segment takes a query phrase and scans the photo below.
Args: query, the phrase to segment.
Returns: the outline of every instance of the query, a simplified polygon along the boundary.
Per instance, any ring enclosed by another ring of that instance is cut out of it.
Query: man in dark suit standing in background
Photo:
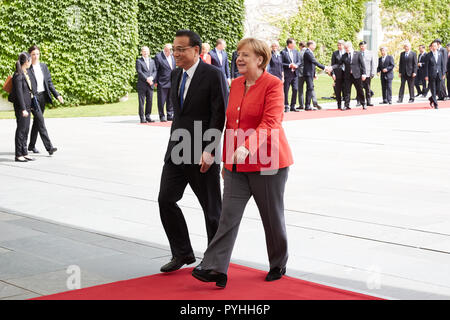
[[[229,86],[231,85],[231,77],[227,53],[225,50],[226,48],[226,44],[225,40],[221,39],[216,40],[216,45],[215,49],[211,50],[209,53],[211,57],[211,64],[215,66],[221,70],[224,76],[227,81]]]
[[[171,78],[170,79],[172,70],[176,67],[175,60],[172,54],[172,44],[166,44],[161,52],[156,55],[154,60],[155,62],[157,76],[156,77],[157,89],[158,109],[160,120],[161,122],[172,121],[173,119],[173,105],[170,98]],[[167,119],[164,112],[164,106],[166,103]]]
[[[374,56],[372,52],[367,50],[367,45],[366,41],[359,42],[359,45],[361,54],[363,57],[365,65],[367,75],[366,79],[362,82],[364,91],[365,91],[365,95],[367,106],[373,106],[371,99],[371,79],[375,76],[377,68],[377,61]]]
[[[343,65],[345,70],[344,75],[345,82],[344,89],[345,110],[350,109],[350,100],[351,88],[354,84],[357,94],[357,100],[362,106],[364,110],[366,110],[364,93],[362,85],[362,81],[366,81],[366,71],[364,59],[361,53],[353,50],[353,46],[351,42],[347,41],[344,46],[346,52],[338,64],[331,67],[335,70]]]
[[[233,80],[238,77],[241,76],[239,73],[236,62],[237,58],[237,51],[235,51],[232,53],[231,68],[231,80]]]
[[[267,71],[273,75],[277,77],[282,81],[284,81],[284,76],[283,63],[281,54],[279,50],[279,44],[276,40],[271,44],[272,54],[271,59],[268,65]]]
[[[187,226],[182,212],[177,203],[183,196],[185,188],[189,184],[201,205],[205,218],[208,243],[211,241],[217,230],[222,206],[220,182],[220,158],[216,162],[214,157],[220,157],[220,152],[214,154],[214,149],[220,146],[221,134],[224,128],[226,106],[228,99],[228,87],[222,72],[216,67],[203,62],[200,58],[201,46],[201,40],[198,34],[189,30],[179,30],[175,36],[173,47],[177,68],[171,74],[171,96],[174,106],[174,118],[171,129],[170,138],[165,156],[158,198],[161,220],[170,244],[172,255],[172,260],[161,268],[161,272],[169,272],[177,270],[186,264],[191,264],[196,261],[190,240]],[[206,130],[213,131],[217,134],[212,143],[205,136]]]
[[[383,100],[380,104],[392,104],[392,81],[394,77],[394,69],[395,65],[393,56],[387,54],[387,47],[380,47],[381,57],[379,58],[377,72],[380,76],[382,91]]]
[[[313,51],[315,50],[316,46],[316,42],[311,40],[306,43],[307,48],[304,53],[303,58],[303,76],[305,80],[307,88],[306,90],[305,111],[309,111],[313,110],[311,107],[311,102],[313,98],[314,92],[314,79],[316,75],[316,66],[331,73],[331,67],[326,67],[318,62],[315,58]]]
[[[39,150],[35,147],[37,140],[38,133],[39,133],[47,151],[51,155],[58,150],[51,143],[45,124],[44,117],[45,108],[47,103],[53,104],[52,95],[61,103],[64,103],[63,97],[57,92],[52,81],[51,75],[47,65],[44,63],[40,62],[40,49],[35,45],[30,47],[28,51],[32,59],[32,64],[29,70],[32,76],[32,81],[36,81],[35,86],[37,93],[37,98],[40,106],[41,112],[35,111],[33,114],[33,124],[31,130],[30,141],[28,147],[28,151],[35,153],[39,153]]]
[[[426,83],[425,76],[426,72],[425,72],[427,65],[426,63],[427,53],[424,45],[420,45],[419,47],[418,64],[417,63],[418,67],[417,75],[415,78],[415,85],[417,92],[417,93],[416,97],[420,95],[421,95],[425,98],[428,92],[427,81]]]
[[[447,49],[447,67],[446,65],[447,73],[446,71],[447,77],[447,99],[450,99],[450,43],[448,43],[446,47]]]
[[[344,71],[345,67],[343,64],[342,66],[333,70],[332,77],[334,81],[334,90],[336,98],[337,104],[338,109],[342,110],[342,99],[344,95]],[[345,53],[344,46],[345,40],[339,40],[337,44],[337,50],[333,52],[331,61],[331,65],[337,65],[340,61]]]
[[[404,46],[405,51],[401,53],[400,57],[399,68],[399,76],[401,79],[401,84],[399,92],[398,103],[402,103],[403,99],[405,86],[405,82],[409,83],[408,84],[409,92],[410,97],[409,102],[410,103],[414,102],[414,96],[415,98],[414,89],[414,81],[417,74],[417,56],[415,52],[411,51],[411,45],[408,41]]]
[[[144,46],[141,50],[142,57],[136,60],[136,69],[138,76],[137,88],[139,101],[139,114],[141,123],[154,122],[151,118],[151,114],[153,99],[153,92],[155,81],[157,74],[156,68],[154,60],[149,57],[150,52],[148,47]],[[145,117],[144,114],[144,103],[145,105]]]
[[[283,64],[284,74],[284,85],[285,107],[285,112],[293,111],[294,112],[299,112],[295,109],[296,104],[298,85],[298,75],[299,53],[295,48],[296,44],[294,38],[290,38],[286,41],[287,47],[281,52]],[[292,93],[290,105],[288,100],[289,90],[290,87],[292,87]]]
[[[431,97],[429,99],[430,103],[430,107],[435,107],[433,108],[438,109],[438,104],[436,95],[440,87],[442,82],[445,78],[446,67],[443,55],[439,52],[438,47],[438,41],[435,40],[431,46],[431,50],[427,56],[426,80],[429,81],[429,89],[431,93]]]
[[[434,42],[436,42],[438,46],[438,52],[440,52],[443,58],[444,65],[445,69],[447,69],[448,55],[447,50],[443,47],[442,46],[441,41],[442,43],[441,39],[435,39]],[[438,100],[442,100],[441,101],[445,100],[445,99],[447,95],[445,83],[445,78],[444,81],[441,81],[440,86],[441,87],[437,89]]]

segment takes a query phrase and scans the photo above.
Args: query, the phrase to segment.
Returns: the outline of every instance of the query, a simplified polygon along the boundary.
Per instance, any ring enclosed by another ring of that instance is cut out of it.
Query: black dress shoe
[[[55,147],[53,147],[49,150],[48,151],[49,155],[53,155],[53,153],[57,151],[57,148]]]
[[[152,123],[156,121],[150,118],[146,118],[146,120],[148,123]]]
[[[204,269],[203,270],[201,266],[197,266],[192,272],[192,276],[201,281],[206,282],[215,282],[216,286],[224,288],[226,287],[227,279],[227,275],[223,273],[219,273],[212,270],[208,270]]]
[[[167,122],[166,117],[164,116],[160,118],[160,122]]]
[[[28,151],[30,151],[37,154],[40,153],[38,149],[36,147],[30,148],[29,146]]]
[[[388,102],[386,101],[382,101],[384,102],[380,102],[380,104],[388,104]]]
[[[369,107],[375,106],[371,103],[368,103],[367,106],[371,106]]]
[[[27,155],[28,156],[24,156],[24,158],[28,161],[35,161],[36,159]]]
[[[299,110],[303,110],[304,108],[304,106],[300,106],[296,109]]]
[[[344,107],[344,110],[350,110],[352,109],[348,106]]]
[[[338,110],[342,110],[342,107],[340,106],[337,107]]]
[[[167,121],[173,121],[173,117],[168,116],[167,119]]]
[[[407,102],[410,103],[414,103],[414,99],[411,99]]]
[[[146,120],[142,120],[141,118],[140,123],[143,124],[147,123],[147,121]]]
[[[392,101],[389,101],[388,104],[391,105],[392,105]]]
[[[289,112],[290,110],[290,108],[289,107],[285,107],[284,113],[285,112]]]
[[[403,101],[404,100],[399,100],[401,99],[397,100],[397,103],[402,103]]]
[[[362,106],[360,105],[362,104],[358,102],[356,105],[356,107]]]
[[[22,157],[15,157],[15,161],[18,162],[28,162],[28,160],[21,156]]]
[[[322,110],[322,107],[319,105],[318,105],[313,106],[319,110]]]
[[[170,272],[175,271],[179,269],[186,264],[187,265],[191,264],[196,262],[196,258],[193,256],[190,256],[186,257],[173,257],[171,261],[168,263],[162,266],[160,270],[162,272]]]
[[[367,110],[366,106],[364,105],[362,105],[363,110]]]
[[[265,279],[265,281],[274,281],[282,278],[282,277],[286,272],[286,268],[284,267],[282,268],[274,268],[270,270]]]
[[[305,107],[304,111],[305,110],[306,111],[310,111],[314,110],[310,107]]]
[[[295,108],[291,108],[290,111],[293,112],[299,112],[299,110],[298,110],[294,107]]]

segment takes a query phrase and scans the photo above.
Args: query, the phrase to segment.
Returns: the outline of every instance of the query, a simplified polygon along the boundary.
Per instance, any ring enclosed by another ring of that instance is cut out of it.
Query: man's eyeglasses
[[[172,52],[173,51],[175,53],[184,53],[187,49],[192,48],[193,48],[192,46],[188,46],[186,47],[177,47],[173,48]]]

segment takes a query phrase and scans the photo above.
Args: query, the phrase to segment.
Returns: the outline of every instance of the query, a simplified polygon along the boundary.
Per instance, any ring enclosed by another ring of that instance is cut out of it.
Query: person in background
[[[200,55],[200,57],[205,63],[210,64],[212,63],[210,54],[208,53],[210,50],[210,45],[207,43],[203,43],[202,46],[202,51]]]
[[[170,95],[171,81],[171,74],[172,70],[176,67],[175,60],[172,53],[172,44],[166,44],[161,52],[156,55],[154,60],[156,69],[157,97],[159,117],[161,122],[172,121],[173,119],[173,105],[171,99],[169,99]],[[166,105],[167,115],[167,119],[164,112],[164,105]]]
[[[299,53],[295,48],[297,44],[293,38],[289,38],[286,42],[286,48],[281,52],[283,64],[284,72],[284,83],[285,105],[285,112],[293,111],[294,113],[299,111],[295,108],[296,104],[298,86],[298,75]],[[292,87],[292,94],[290,104],[289,103],[289,88]]]
[[[237,55],[237,51],[235,51],[232,53],[231,68],[231,80],[233,80],[238,77],[240,76],[236,63]]]
[[[226,47],[226,43],[224,39],[219,39],[216,41],[216,45],[215,49],[211,50],[209,53],[211,57],[211,64],[219,68],[222,72],[224,76],[227,81],[229,86],[231,85],[231,78],[227,52],[225,51]]]
[[[152,105],[153,101],[153,91],[155,84],[155,80],[157,76],[156,66],[154,60],[149,57],[150,52],[148,47],[144,46],[141,50],[142,57],[136,60],[136,69],[138,76],[137,88],[139,101],[139,115],[141,123],[154,122],[151,118]],[[144,104],[145,106],[145,114],[144,111]]]
[[[337,104],[337,108],[342,111],[342,99],[344,95],[344,70],[345,66],[342,66],[333,70],[332,77],[334,81],[334,90],[336,98]],[[337,50],[333,52],[331,61],[331,65],[335,65],[339,63],[345,53],[344,46],[345,41],[340,39],[337,43]]]
[[[446,46],[447,50],[447,64],[446,68],[447,82],[447,100],[449,100],[450,98],[450,44],[449,42]]]
[[[381,57],[379,57],[377,72],[380,77],[382,89],[382,93],[383,101],[379,104],[392,104],[392,83],[394,76],[394,69],[395,65],[393,56],[387,54],[387,47],[382,46],[380,49]]]
[[[414,92],[414,79],[417,74],[417,56],[415,52],[411,51],[411,45],[408,41],[404,45],[404,49],[405,51],[401,53],[400,57],[399,68],[399,76],[401,79],[401,84],[397,103],[402,103],[404,94],[405,84],[407,81],[409,90],[409,103],[413,103],[415,95]]]
[[[430,107],[435,107],[433,108],[438,109],[438,101],[437,97],[438,91],[441,86],[442,81],[445,79],[445,75],[446,67],[443,55],[439,52],[438,47],[438,41],[434,40],[431,46],[431,50],[428,54],[427,59],[426,80],[429,81],[429,88],[431,95],[429,98],[430,103]]]
[[[30,136],[30,142],[28,146],[28,150],[34,153],[39,153],[39,151],[36,147],[37,136],[40,135],[47,152],[51,155],[58,150],[52,145],[45,125],[44,114],[47,103],[53,104],[52,95],[61,103],[64,103],[63,98],[55,89],[50,72],[47,65],[44,63],[40,62],[40,50],[38,46],[34,45],[29,48],[28,52],[31,56],[32,60],[32,65],[29,70],[30,75],[32,75],[31,80],[33,81],[32,85],[37,89],[36,97],[40,107],[40,110],[33,110],[33,123]]]
[[[28,155],[27,142],[30,125],[30,116],[32,104],[32,98],[36,92],[32,87],[32,83],[28,73],[28,70],[31,65],[31,57],[28,52],[24,52],[19,55],[14,74],[12,80],[13,84],[9,99],[9,101],[13,102],[17,125],[15,136],[15,162],[25,162],[32,161],[35,159]]]
[[[434,42],[436,42],[438,46],[437,50],[442,56],[445,70],[447,69],[448,55],[447,50],[442,46],[442,42],[441,39],[435,39]],[[447,95],[445,83],[445,78],[444,81],[441,81],[440,86],[441,87],[437,89],[438,100],[441,101],[445,100],[445,99]],[[446,71],[444,71],[445,75]]]
[[[269,63],[267,69],[268,72],[277,77],[283,82],[284,82],[284,72],[283,67],[282,58],[281,54],[279,50],[280,48],[278,40],[271,43],[272,55]]]
[[[313,52],[316,48],[316,42],[311,40],[307,42],[307,48],[304,53],[303,58],[304,63],[303,73],[307,86],[306,92],[305,111],[312,111],[311,103],[314,99],[315,92],[314,91],[314,79],[317,79],[316,74],[316,66],[329,73],[333,72],[331,67],[327,67],[318,62],[315,57]],[[320,111],[321,107],[317,105],[317,107]]]
[[[422,95],[422,97],[426,97],[426,96],[428,92],[427,82],[425,80],[425,76],[427,65],[426,61],[427,55],[427,53],[424,45],[420,45],[419,47],[418,64],[418,68],[417,75],[415,78],[415,85],[417,92],[416,97],[420,95]]]
[[[247,203],[252,196],[258,207],[264,228],[270,268],[265,281],[276,281],[285,275],[288,256],[288,246],[284,214],[284,194],[289,168],[293,163],[292,153],[282,126],[284,103],[283,85],[280,79],[265,70],[272,54],[266,42],[252,38],[240,40],[237,47],[238,53],[237,65],[242,76],[232,82],[227,110],[226,134],[223,146],[224,167],[222,171],[224,182],[223,207],[217,232],[204,254],[202,262],[192,271],[192,275],[199,280],[206,282],[215,282],[218,287],[225,287],[227,282],[227,273],[233,249],[242,217]],[[266,147],[273,151],[269,154],[262,152]],[[262,153],[266,154],[265,159],[260,158]],[[252,132],[250,136],[245,133]]]
[[[374,55],[371,51],[367,50],[367,45],[366,41],[359,42],[359,45],[361,54],[363,57],[365,65],[367,77],[362,83],[365,93],[366,103],[367,106],[373,106],[371,99],[372,94],[371,93],[371,79],[375,76],[377,69],[377,61]]]

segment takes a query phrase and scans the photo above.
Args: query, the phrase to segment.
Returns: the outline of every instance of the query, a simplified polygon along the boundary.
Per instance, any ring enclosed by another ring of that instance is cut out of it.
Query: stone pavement
[[[341,288],[392,299],[449,299],[450,230],[450,109],[443,108],[438,110],[422,110],[349,117],[288,121],[284,125],[294,156],[286,191],[285,211],[290,252],[288,275]],[[137,117],[107,117],[103,118],[46,119],[50,136],[59,150],[51,157],[44,153],[36,156],[37,161],[22,164],[13,162],[15,120],[0,120],[0,211],[6,214],[0,224],[0,282],[6,289],[0,289],[3,297],[25,298],[57,290],[66,291],[67,269],[71,264],[80,266],[83,286],[156,273],[169,256],[166,237],[160,221],[157,200],[163,157],[169,134],[169,128],[137,124]],[[266,270],[268,266],[263,230],[256,206],[252,200],[246,209],[233,255],[233,262]],[[200,258],[206,247],[206,235],[202,213],[193,192],[188,188],[179,204],[185,215],[196,255]],[[133,242],[140,248],[129,249]],[[45,283],[56,283],[53,287]]]

